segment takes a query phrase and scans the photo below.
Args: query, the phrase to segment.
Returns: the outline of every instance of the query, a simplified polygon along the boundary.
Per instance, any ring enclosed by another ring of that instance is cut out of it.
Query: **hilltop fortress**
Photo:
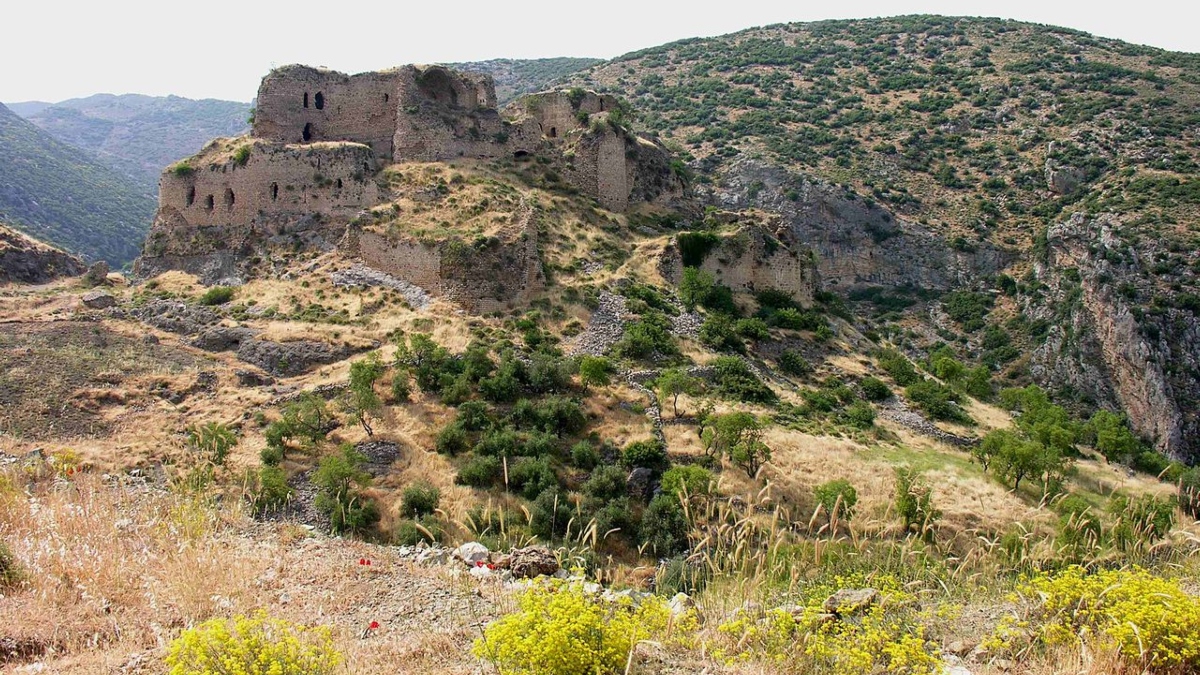
[[[295,64],[274,70],[261,81],[250,136],[212,141],[197,155],[167,168],[160,181],[159,209],[135,272],[145,277],[170,269],[189,270],[209,282],[241,277],[240,265],[264,244],[330,246],[344,237],[345,225],[367,210],[391,200],[380,172],[390,164],[468,159],[537,161],[555,172],[562,182],[611,211],[621,212],[643,203],[667,203],[683,196],[684,183],[671,169],[669,152],[658,142],[629,132],[618,123],[623,110],[617,98],[579,90],[546,92],[522,97],[502,112],[498,110],[491,76],[463,73],[439,66],[408,65],[389,70],[352,75]],[[387,257],[395,267],[404,256],[393,250]]]

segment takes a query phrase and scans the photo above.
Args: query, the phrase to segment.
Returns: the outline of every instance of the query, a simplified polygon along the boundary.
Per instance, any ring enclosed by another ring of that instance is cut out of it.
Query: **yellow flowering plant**
[[[169,647],[166,663],[169,675],[326,675],[333,672],[342,662],[342,657],[334,648],[330,630],[326,627],[308,628],[283,620],[268,617],[265,612],[260,611],[251,616],[238,616],[231,619],[212,619],[183,632]]]
[[[630,653],[640,641],[665,639],[672,627],[685,634],[695,629],[695,616],[686,615],[680,620],[673,620],[669,608],[661,598],[653,596],[635,601],[627,596],[608,600],[586,591],[580,583],[556,583],[532,586],[520,596],[518,611],[492,622],[473,646],[475,656],[492,662],[505,675],[598,675],[623,672]]]
[[[1073,644],[1082,639],[1101,649],[1111,649],[1138,666],[1154,673],[1200,670],[1200,598],[1188,594],[1176,580],[1160,577],[1140,568],[1104,570],[1093,573],[1075,565],[1055,574],[1040,573],[1030,577],[1019,586],[1017,593],[1030,601],[1022,617],[1010,617],[997,628],[996,635],[985,644],[996,649],[1017,650],[1023,641],[1049,646]]]

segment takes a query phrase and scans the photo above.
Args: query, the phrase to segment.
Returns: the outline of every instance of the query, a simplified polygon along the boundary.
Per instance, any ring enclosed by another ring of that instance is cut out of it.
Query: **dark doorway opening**
[[[205,209],[210,211],[214,209],[214,202],[215,204],[214,196],[210,194],[205,198],[205,202],[204,207]]]
[[[556,127],[551,127],[549,131],[549,137],[552,138],[556,138],[557,136],[557,132]]]
[[[336,188],[340,191],[343,187],[343,182],[340,178],[336,180]]]
[[[315,108],[319,110],[323,110],[325,104],[325,100],[322,92],[317,92],[314,97]]]
[[[270,187],[270,196],[273,201],[277,200],[279,189],[278,183],[272,183]]]
[[[312,137],[312,123],[306,123],[303,129],[302,134],[302,139],[306,142],[311,141]]]
[[[196,195],[195,187],[193,186],[188,189],[186,197],[186,206],[191,207],[194,203]]]
[[[309,96],[307,92],[306,91],[303,95],[303,105],[304,109],[309,107]]]
[[[232,208],[235,202],[235,196],[233,190],[230,188],[226,188],[224,195],[224,203],[227,208]]]

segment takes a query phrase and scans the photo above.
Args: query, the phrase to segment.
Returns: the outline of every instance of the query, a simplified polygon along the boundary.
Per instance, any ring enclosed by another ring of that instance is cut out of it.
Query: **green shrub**
[[[1059,532],[1056,540],[1060,550],[1076,560],[1086,554],[1099,548],[1103,532],[1101,520],[1086,500],[1077,495],[1068,495],[1058,502],[1056,509],[1059,513]]]
[[[860,429],[869,429],[874,426],[876,415],[872,406],[868,403],[864,401],[855,401],[846,407],[842,413],[842,417],[846,423]]]
[[[22,582],[25,578],[25,574],[15,557],[6,543],[0,540],[0,590],[12,587]]]
[[[931,379],[926,379],[910,385],[905,389],[905,396],[933,419],[970,424],[972,420],[957,404],[959,396],[953,389]]]
[[[639,467],[649,468],[658,473],[665,471],[669,463],[666,449],[657,440],[644,440],[634,442],[628,445],[622,453],[621,461],[623,465],[630,468]]]
[[[1117,518],[1112,528],[1113,541],[1121,551],[1140,551],[1166,536],[1174,524],[1175,510],[1175,503],[1171,500],[1150,495],[1144,495],[1134,498],[1117,495],[1110,500],[1109,509]]]
[[[654,498],[644,512],[641,525],[641,540],[646,550],[658,557],[668,557],[686,549],[688,545],[687,538],[689,527],[678,497],[674,495],[660,494]]]
[[[233,159],[237,166],[245,166],[249,161],[251,154],[251,145],[243,145],[234,152]]]
[[[313,483],[319,488],[314,504],[319,511],[329,518],[333,531],[340,533],[362,533],[374,526],[381,516],[374,501],[364,496],[359,489],[370,485],[370,475],[360,469],[366,458],[349,444],[344,444],[339,452],[323,457],[313,476]]]
[[[920,480],[919,474],[912,469],[901,467],[896,470],[896,497],[895,502],[896,512],[900,517],[907,532],[919,534],[928,541],[933,539],[935,525],[941,516],[941,512],[932,506],[931,489]]]
[[[611,465],[606,465],[597,468],[582,486],[581,491],[592,505],[600,505],[627,496],[628,492],[627,479],[627,472],[619,467]]]
[[[1180,477],[1178,483],[1178,500],[1180,508],[1193,519],[1200,520],[1200,467],[1195,467],[1183,473]]]
[[[714,382],[716,391],[724,398],[752,403],[773,404],[778,400],[778,396],[755,375],[741,358],[733,356],[722,356],[715,358],[711,365],[714,371]]]
[[[736,321],[734,325],[735,331],[744,338],[754,340],[766,340],[770,339],[770,334],[768,326],[762,319],[756,318],[744,318]]]
[[[394,534],[394,544],[402,546],[415,546],[421,543],[436,543],[442,541],[444,537],[444,530],[439,521],[431,517],[424,517],[415,520],[407,518],[400,520],[397,524]]]
[[[479,488],[487,488],[496,484],[501,479],[503,468],[502,462],[498,457],[488,456],[472,456],[460,469],[455,479],[456,484]]]
[[[615,369],[611,361],[604,357],[583,355],[579,361],[580,380],[585,389],[591,386],[604,386],[610,383],[611,375]]]
[[[402,503],[401,514],[406,517],[417,518],[432,514],[437,510],[440,499],[440,490],[426,481],[418,481],[405,488],[402,494]]]
[[[186,177],[195,173],[195,168],[185,161],[181,161],[171,166],[169,170],[177,177]]]
[[[229,453],[239,443],[236,433],[226,425],[214,422],[210,422],[204,425],[188,427],[186,434],[186,443],[192,451],[203,456],[203,459],[217,466],[223,466]]]
[[[234,288],[223,286],[215,286],[210,288],[198,298],[199,305],[212,306],[225,304],[231,301],[235,294]]]
[[[832,521],[835,517],[840,520],[852,518],[857,499],[857,491],[847,480],[839,479],[820,484],[813,489],[813,497],[815,502],[823,508],[827,517]]]
[[[538,458],[523,458],[511,464],[508,474],[509,488],[521,494],[524,498],[532,500],[537,498],[542,492],[558,488],[558,478],[546,457]]]
[[[712,494],[715,490],[715,479],[711,471],[702,467],[694,465],[673,466],[663,474],[661,481],[661,489],[664,494],[681,496],[685,494],[689,497],[706,496]]]
[[[599,452],[590,441],[582,440],[571,447],[571,464],[579,469],[590,470],[596,467],[600,463],[601,459]]]
[[[701,231],[699,232],[681,232],[676,235],[677,244],[679,248],[684,268],[694,268],[702,264],[713,248],[719,244],[719,238],[715,233]]]
[[[255,511],[260,513],[274,511],[284,506],[294,491],[288,486],[285,473],[279,466],[267,465],[259,468],[257,472],[251,471],[249,475],[250,495],[251,506]]]
[[[457,420],[445,426],[438,434],[435,440],[435,449],[440,454],[454,456],[470,448],[470,442],[467,434],[460,422]]]
[[[718,351],[728,351],[740,353],[745,352],[745,344],[736,329],[734,320],[725,314],[713,313],[708,316],[698,332],[699,341],[705,346]]]
[[[906,387],[919,381],[920,377],[913,365],[904,355],[894,349],[885,349],[880,351],[877,357],[879,365],[899,386]]]
[[[892,396],[892,392],[886,383],[879,379],[871,376],[863,378],[860,384],[864,397],[870,401],[882,401],[886,400]]]
[[[343,659],[335,649],[331,631],[327,628],[309,628],[283,620],[270,618],[261,611],[249,617],[238,616],[231,619],[215,618],[183,631],[169,646],[166,661],[168,675],[325,675],[336,672]]]
[[[779,366],[783,372],[796,377],[802,377],[809,374],[814,370],[811,366],[799,351],[790,349],[782,351],[778,361]]]
[[[566,534],[568,526],[573,526],[576,532],[582,529],[582,525],[576,517],[574,506],[568,496],[555,489],[548,489],[537,496],[530,509],[530,531],[537,536],[549,541],[562,536]]]

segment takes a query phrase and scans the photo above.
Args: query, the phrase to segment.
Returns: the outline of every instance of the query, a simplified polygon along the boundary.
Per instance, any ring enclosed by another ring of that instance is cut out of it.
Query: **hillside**
[[[445,64],[450,67],[470,72],[478,72],[491,75],[495,80],[498,103],[502,105],[523,94],[544,90],[552,83],[570,74],[603,62],[603,59],[561,57],[541,59],[494,59],[483,61]]]
[[[78,258],[27,236],[5,225],[0,222],[0,282],[37,283],[44,283],[62,276],[73,276],[82,274],[85,268]]]
[[[1093,37],[1073,30],[998,20],[918,17],[768,26],[716,38],[687,40],[627,55],[571,77],[578,84],[623,94],[642,115],[640,122],[682,151],[714,204],[759,206],[785,215],[796,238],[817,250],[825,288],[862,301],[861,314],[876,313],[871,328],[894,336],[915,355],[946,341],[960,352],[1000,368],[1016,382],[1031,375],[1085,409],[1097,405],[1129,411],[1140,433],[1177,455],[1198,456],[1200,384],[1200,231],[1200,151],[1196,145],[1200,91],[1200,58]],[[966,330],[927,300],[946,291],[979,291],[987,318]],[[903,337],[911,327],[892,310],[908,307],[924,338]]]
[[[194,100],[174,96],[160,97],[132,95],[97,94],[86,98],[72,99],[48,105],[26,105],[25,112],[14,110],[63,143],[88,150],[101,160],[137,182],[145,192],[154,194],[162,170],[168,165],[199,150],[208,140],[220,136],[233,136],[246,132],[251,104],[210,99]]]
[[[117,266],[130,262],[137,254],[153,215],[155,203],[152,193],[80,150],[64,144],[0,104],[0,218],[34,236],[91,260],[104,259]]]

